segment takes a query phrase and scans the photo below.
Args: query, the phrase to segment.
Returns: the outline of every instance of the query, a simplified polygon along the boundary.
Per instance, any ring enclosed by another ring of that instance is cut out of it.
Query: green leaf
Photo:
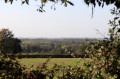
[[[41,0],[42,3],[46,3],[48,1],[46,0]]]
[[[67,3],[65,3],[64,6],[67,7]]]

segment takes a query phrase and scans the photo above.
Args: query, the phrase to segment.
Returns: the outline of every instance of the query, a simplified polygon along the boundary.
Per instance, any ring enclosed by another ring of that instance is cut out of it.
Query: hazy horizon
[[[25,40],[23,39],[28,40],[26,39],[30,40],[34,39],[33,40],[39,39],[37,40],[45,40],[43,39],[48,40],[58,40],[56,39],[61,40],[66,40],[67,39],[67,40],[71,39],[75,40],[74,39],[76,40],[77,39],[77,40],[82,39],[93,39],[102,40],[106,38],[66,38],[67,37],[63,38],[62,37],[58,38],[34,38],[30,37],[32,38],[28,38],[16,37],[22,40],[22,39]]]

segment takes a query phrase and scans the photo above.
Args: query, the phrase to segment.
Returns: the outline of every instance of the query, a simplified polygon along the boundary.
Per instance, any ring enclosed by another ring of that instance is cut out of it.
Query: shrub
[[[97,79],[120,79],[120,41],[119,37],[120,38],[119,34],[120,30],[120,15],[119,17],[120,13],[120,10],[119,9],[115,9],[115,8],[110,12],[115,15],[116,15],[116,16],[113,21],[110,21],[109,23],[112,27],[113,28],[109,29],[109,32],[110,38],[109,38],[106,40],[99,41],[93,44],[90,44],[91,49],[90,50],[86,50],[89,55],[89,56],[93,61],[89,63],[84,64],[87,66],[88,70],[87,72],[86,70],[87,75],[84,75],[88,78],[93,79],[99,78]]]
[[[18,62],[18,61],[10,58],[6,58],[2,56],[0,56],[0,77],[4,79],[20,79],[22,75],[23,66],[22,68],[21,66]]]

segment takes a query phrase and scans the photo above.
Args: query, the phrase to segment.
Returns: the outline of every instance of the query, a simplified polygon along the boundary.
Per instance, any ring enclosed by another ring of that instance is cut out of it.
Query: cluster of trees
[[[74,54],[72,53],[77,54],[85,54],[85,51],[84,50],[86,49],[88,42],[94,42],[98,40],[96,39],[21,39],[21,40],[17,38],[14,38],[14,36],[10,30],[8,29],[1,29],[0,32],[0,53],[5,54],[3,55],[10,54],[25,53],[33,53],[48,54]]]
[[[22,53],[33,53],[48,54],[74,54],[72,53],[77,54],[85,54],[85,49],[87,46],[88,42],[94,42],[98,40],[96,39],[22,39],[23,43],[22,41],[22,45],[21,45],[23,50]]]
[[[1,29],[0,32],[0,53],[5,54],[3,55],[10,54],[15,54],[22,51],[21,44],[21,40],[16,38],[14,38],[14,36],[10,30],[8,29]]]

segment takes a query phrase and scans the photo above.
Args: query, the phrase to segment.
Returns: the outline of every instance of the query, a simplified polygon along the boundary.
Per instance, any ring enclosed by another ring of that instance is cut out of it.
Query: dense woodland
[[[80,54],[85,54],[85,50],[87,46],[87,45],[89,42],[93,43],[91,42],[95,42],[98,40],[96,39],[79,39],[81,38],[77,39],[71,38],[72,39],[68,38],[67,38],[65,39],[21,39],[22,43],[21,45],[22,47],[22,52],[20,53],[25,54],[45,54],[49,55],[54,54],[61,54],[59,55],[66,54],[77,54],[82,55]]]

